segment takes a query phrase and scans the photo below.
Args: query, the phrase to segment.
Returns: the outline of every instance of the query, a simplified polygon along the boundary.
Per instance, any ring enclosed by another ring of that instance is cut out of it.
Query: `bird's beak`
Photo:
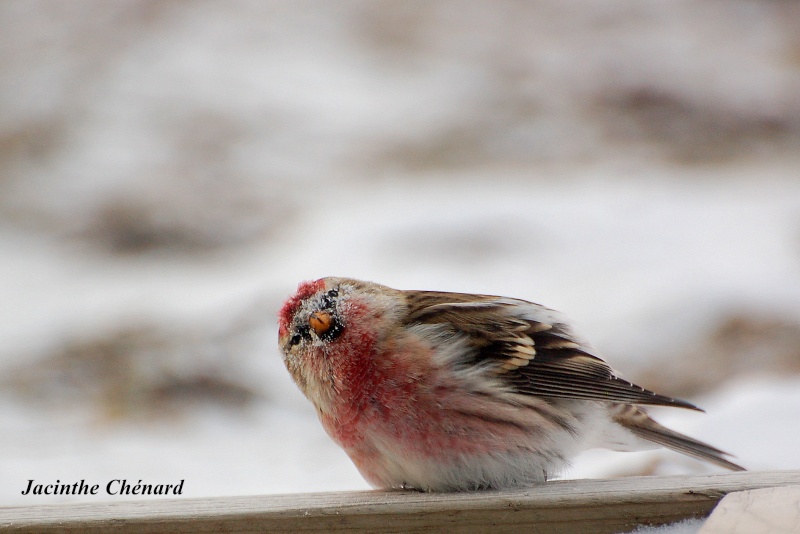
[[[333,324],[333,319],[330,313],[322,311],[319,312],[315,312],[311,314],[308,321],[311,328],[315,331],[318,336],[320,336],[329,331]]]

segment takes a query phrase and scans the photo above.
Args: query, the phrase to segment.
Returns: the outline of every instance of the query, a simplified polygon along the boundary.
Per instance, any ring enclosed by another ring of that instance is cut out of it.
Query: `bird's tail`
[[[645,411],[633,405],[625,405],[625,409],[613,417],[614,421],[632,433],[637,437],[698,459],[709,462],[734,471],[745,471],[743,467],[726,459],[730,454],[693,438],[667,428],[650,418]]]

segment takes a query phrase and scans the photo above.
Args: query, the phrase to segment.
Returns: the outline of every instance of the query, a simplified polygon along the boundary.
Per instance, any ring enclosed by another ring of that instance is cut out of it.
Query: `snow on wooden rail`
[[[800,471],[747,472],[706,476],[636,477],[615,479],[554,481],[525,490],[493,491],[451,494],[429,494],[406,491],[378,491],[275,495],[215,498],[156,500],[0,508],[0,531],[49,533],[60,532],[151,532],[155,533],[236,532],[330,532],[349,533],[372,532],[490,532],[494,534],[517,532],[602,533],[630,531],[642,524],[654,525],[707,516],[725,494],[753,489],[800,485]]]

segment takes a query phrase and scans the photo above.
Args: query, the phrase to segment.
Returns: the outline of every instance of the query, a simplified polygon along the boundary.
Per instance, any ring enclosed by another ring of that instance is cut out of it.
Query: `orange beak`
[[[333,323],[332,316],[326,312],[315,312],[309,316],[309,324],[316,333],[317,335],[321,335],[330,330]]]

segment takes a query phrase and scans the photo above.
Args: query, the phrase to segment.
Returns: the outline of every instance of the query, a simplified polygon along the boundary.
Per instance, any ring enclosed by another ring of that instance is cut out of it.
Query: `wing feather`
[[[664,405],[700,410],[691,403],[652,392],[620,377],[583,342],[574,335],[565,321],[553,310],[526,301],[486,295],[421,291],[405,291],[408,308],[406,324],[431,324],[444,325],[455,334],[466,336],[473,350],[466,353],[458,364],[469,366],[488,366],[508,385],[523,394],[544,397],[591,400],[646,405]]]

